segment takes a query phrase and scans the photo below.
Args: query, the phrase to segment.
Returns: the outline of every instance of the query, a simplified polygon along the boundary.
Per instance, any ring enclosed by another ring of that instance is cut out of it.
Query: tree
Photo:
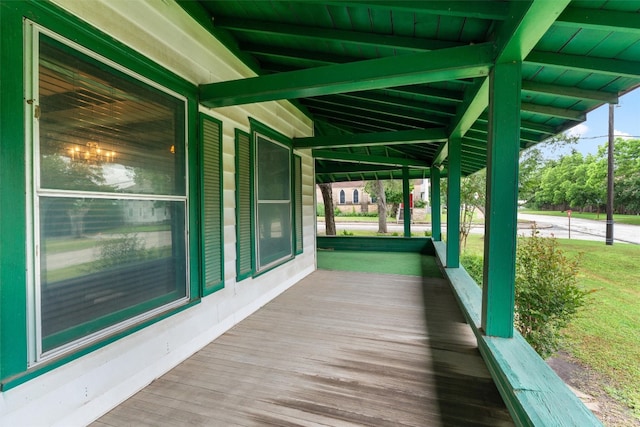
[[[472,221],[476,211],[480,211],[484,215],[485,211],[486,191],[486,168],[471,175],[462,178],[460,192],[461,213],[460,224],[460,250],[466,247],[467,239],[471,229]]]
[[[322,195],[324,204],[325,224],[325,233],[327,236],[332,235],[336,235],[336,230],[334,214],[334,207],[332,195],[332,187],[331,183],[322,183],[318,184]]]

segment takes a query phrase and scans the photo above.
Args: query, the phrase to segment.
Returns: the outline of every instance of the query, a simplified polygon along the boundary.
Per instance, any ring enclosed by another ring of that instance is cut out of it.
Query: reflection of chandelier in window
[[[86,147],[75,145],[68,149],[71,160],[78,161],[84,161],[90,163],[114,162],[113,161],[116,155],[115,151],[106,150],[102,149],[97,142],[89,141],[91,142],[87,142]]]

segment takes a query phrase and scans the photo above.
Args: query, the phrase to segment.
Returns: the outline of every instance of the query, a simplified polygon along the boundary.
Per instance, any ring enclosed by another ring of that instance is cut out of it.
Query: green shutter
[[[302,160],[300,156],[294,155],[294,195],[295,241],[295,253],[299,254],[303,252],[303,219],[302,221],[303,213],[302,188]]]
[[[223,262],[223,240],[222,199],[223,199],[221,149],[222,151],[221,123],[201,114],[202,178],[202,190],[203,257],[204,291],[205,295],[219,289],[224,286]]]
[[[250,276],[253,272],[254,265],[253,258],[252,229],[252,205],[253,200],[252,196],[251,151],[252,153],[249,134],[236,129],[235,147],[236,153],[236,205],[237,275],[238,281]]]

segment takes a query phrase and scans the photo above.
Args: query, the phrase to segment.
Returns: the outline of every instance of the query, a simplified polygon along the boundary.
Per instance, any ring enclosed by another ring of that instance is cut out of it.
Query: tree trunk
[[[325,218],[325,233],[327,236],[332,235],[336,235],[336,230],[334,214],[334,208],[332,196],[332,187],[331,183],[321,183],[323,184],[318,184],[323,198]]]
[[[378,233],[387,233],[387,211],[386,200],[383,181],[377,179],[376,184],[377,203],[378,211],[378,222],[379,226]]]

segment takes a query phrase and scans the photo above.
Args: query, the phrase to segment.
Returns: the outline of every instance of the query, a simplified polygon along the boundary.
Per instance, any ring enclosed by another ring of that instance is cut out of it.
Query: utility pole
[[[606,245],[613,245],[613,228],[614,230],[613,215],[614,189],[614,104],[609,104],[609,115],[608,138],[608,164],[607,185],[606,224]]]

